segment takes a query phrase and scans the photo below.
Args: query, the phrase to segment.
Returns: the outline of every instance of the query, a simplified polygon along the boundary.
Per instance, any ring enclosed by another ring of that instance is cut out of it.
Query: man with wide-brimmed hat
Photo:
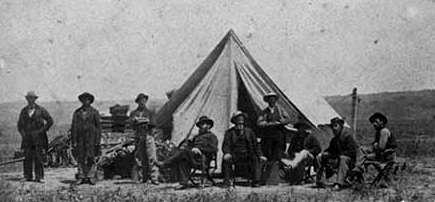
[[[28,181],[33,181],[33,169],[35,173],[35,182],[42,182],[44,177],[43,164],[48,147],[48,143],[47,132],[53,124],[53,120],[47,110],[41,106],[37,105],[36,101],[38,97],[35,92],[29,91],[25,97],[28,104],[21,110],[17,126],[19,132],[22,138],[21,147],[24,153],[25,158],[23,164],[24,178]]]
[[[146,183],[149,177],[152,184],[158,185],[159,183],[158,179],[159,173],[159,169],[156,164],[157,162],[157,156],[156,152],[155,138],[152,133],[153,119],[153,114],[146,106],[149,96],[143,93],[139,93],[134,101],[138,104],[138,107],[130,113],[130,123],[135,131],[138,140],[144,140],[144,142],[137,142],[136,147],[136,154],[138,165],[134,166],[133,172],[137,172],[136,168],[142,168],[142,182]]]
[[[132,169],[132,178],[137,181],[141,180],[142,182],[146,183],[149,177],[149,173],[150,167],[149,159],[147,151],[148,150],[147,143],[148,143],[147,139],[151,132],[151,127],[150,120],[145,117],[137,117],[134,124],[135,132],[135,148],[134,153],[135,163]],[[156,181],[152,184],[158,184],[157,178]]]
[[[281,159],[284,169],[283,168],[284,174],[283,178],[291,184],[300,184],[304,178],[305,167],[308,166],[313,165],[315,158],[321,151],[321,147],[320,143],[317,139],[312,133],[313,126],[312,126],[307,123],[303,122],[299,122],[293,125],[298,130],[292,137],[290,141],[290,147],[288,151],[288,158]]]
[[[262,155],[261,147],[258,143],[256,133],[246,125],[247,118],[247,114],[241,111],[237,111],[231,116],[231,122],[235,125],[225,132],[222,149],[224,155],[222,164],[224,176],[224,186],[231,186],[230,177],[237,174],[247,177],[251,180],[251,186],[258,187],[261,175],[261,170],[260,161],[265,161],[268,159]]]
[[[286,148],[287,136],[286,138],[287,131],[285,125],[289,124],[290,120],[287,112],[283,110],[276,104],[279,97],[276,93],[271,92],[264,95],[263,99],[268,105],[260,114],[258,117],[257,124],[260,130],[260,141],[262,146],[263,154],[267,157],[268,161],[266,165],[266,170],[263,176],[264,183],[271,185],[272,184],[278,184],[280,180],[277,173],[279,169],[278,169],[279,162]]]
[[[264,101],[268,103],[268,106],[263,110],[259,116],[257,121],[257,125],[262,129],[262,133],[261,138],[264,154],[268,159],[270,161],[279,161],[284,150],[285,144],[285,128],[284,126],[290,123],[290,120],[288,114],[278,106],[277,107],[276,103],[279,98],[277,94],[272,92],[266,94],[263,98]]]
[[[374,160],[381,161],[381,162],[393,160],[395,159],[396,153],[397,144],[395,136],[391,132],[386,126],[388,120],[386,116],[379,112],[375,112],[369,119],[370,123],[372,124],[375,130],[374,140],[371,145],[372,146],[362,151],[366,152],[365,157]]]
[[[101,131],[100,116],[98,110],[97,110],[91,106],[95,99],[93,95],[87,92],[84,92],[77,97],[82,104],[83,105],[74,111],[73,116],[71,127],[71,133],[73,150],[76,155],[75,157],[78,163],[79,168],[77,184],[89,183],[90,184],[96,184],[95,158],[100,155],[101,150],[100,146],[101,138]]]
[[[214,124],[214,121],[206,116],[201,116],[195,125],[199,128],[199,133],[193,136],[189,136],[181,145],[178,151],[174,152],[176,153],[170,157],[162,162],[158,162],[158,167],[166,167],[172,165],[176,165],[179,172],[179,176],[180,186],[175,189],[184,189],[188,187],[188,181],[190,173],[192,167],[198,167],[202,165],[203,161],[203,157],[208,158],[215,154],[218,150],[218,140],[215,134],[210,131]]]
[[[316,183],[320,188],[324,186],[325,177],[324,175],[326,171],[326,177],[329,178],[331,173],[331,169],[337,170],[337,177],[336,181],[334,185],[334,189],[340,189],[348,186],[346,179],[348,175],[350,170],[354,167],[357,155],[358,146],[354,138],[353,130],[345,126],[344,120],[338,117],[334,117],[336,118],[331,119],[329,126],[331,127],[334,137],[330,140],[329,147],[322,153],[317,156],[317,162],[319,168],[317,172]]]

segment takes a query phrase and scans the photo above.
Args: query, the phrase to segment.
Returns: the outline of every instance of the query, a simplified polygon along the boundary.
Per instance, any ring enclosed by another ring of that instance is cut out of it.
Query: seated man
[[[297,123],[293,126],[297,129],[297,133],[291,138],[289,150],[287,153],[291,160],[285,158],[280,160],[284,166],[283,172],[281,174],[282,178],[283,178],[291,184],[300,184],[304,178],[305,174],[305,167],[313,164],[315,157],[321,152],[321,148],[320,143],[317,139],[311,132],[311,128],[308,124],[304,123]]]
[[[216,135],[209,131],[213,126],[214,122],[206,116],[202,116],[196,124],[199,129],[199,133],[193,137],[189,137],[175,154],[162,162],[159,162],[156,164],[160,167],[166,167],[170,165],[176,165],[178,169],[179,173],[180,181],[180,186],[175,189],[184,189],[188,187],[188,183],[190,172],[192,168],[202,164],[202,155],[208,156],[217,152],[218,142]]]
[[[263,155],[260,146],[257,141],[257,138],[254,132],[249,128],[246,125],[247,114],[240,111],[238,111],[232,115],[231,122],[236,125],[226,131],[225,134],[222,149],[223,153],[224,153],[222,166],[224,175],[224,186],[231,186],[230,177],[237,171],[245,171],[244,176],[249,176],[253,187],[258,187],[261,176],[261,171],[260,160],[264,161],[268,160]],[[233,169],[233,165],[235,166],[235,170]]]
[[[334,188],[336,190],[346,187],[348,185],[346,182],[346,178],[350,170],[354,166],[356,159],[358,146],[353,136],[353,131],[349,128],[344,126],[344,120],[337,117],[332,119],[331,119],[330,123],[334,136],[331,140],[327,149],[322,153],[317,156],[317,161],[319,168],[317,172],[316,181],[317,186],[322,187],[324,186],[325,177],[324,174],[326,170],[327,178],[329,173],[328,168],[334,169],[338,169],[336,182]]]
[[[361,146],[362,156],[363,154],[361,161],[355,167],[352,171],[354,179],[361,180],[363,179],[363,174],[368,165],[373,165],[377,168],[379,172],[384,169],[387,164],[382,164],[396,160],[396,152],[397,144],[395,138],[388,128],[385,127],[388,121],[386,117],[381,113],[377,112],[370,116],[369,120],[372,124],[376,132],[373,143],[369,146]],[[384,188],[388,187],[390,180],[390,173],[386,173],[377,173],[382,176],[379,185]]]
[[[369,120],[373,126],[376,132],[375,134],[374,141],[370,147],[363,149],[363,151],[365,154],[365,158],[372,160],[383,162],[395,160],[397,144],[394,136],[386,126],[388,121],[386,117],[381,113],[377,112],[372,115]]]

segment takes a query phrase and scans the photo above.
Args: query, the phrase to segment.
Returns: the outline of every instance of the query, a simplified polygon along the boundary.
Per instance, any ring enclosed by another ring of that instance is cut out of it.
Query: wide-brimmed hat
[[[230,121],[234,124],[236,124],[236,121],[237,117],[242,116],[243,116],[245,120],[248,118],[248,115],[245,113],[241,111],[237,111],[233,113]]]
[[[203,123],[205,122],[206,124],[210,125],[210,128],[212,128],[214,124],[214,121],[206,116],[201,116],[196,123],[197,128],[198,127]]]
[[[275,97],[277,100],[279,98],[277,94],[273,92],[271,92],[267,93],[265,96],[264,94],[263,100],[266,102],[268,102],[270,98]]]
[[[26,95],[25,94],[26,99],[28,97],[38,98],[37,94],[33,91],[28,91]]]
[[[380,119],[384,124],[387,124],[388,120],[386,116],[383,114],[379,112],[374,113],[372,116],[370,116],[369,120],[372,124],[376,119]]]
[[[312,128],[310,125],[304,122],[297,122],[299,123],[295,123],[293,127],[299,130],[299,129],[302,130],[306,131],[307,130],[311,130]]]
[[[136,104],[137,103],[142,99],[147,99],[148,101],[149,96],[143,93],[139,93],[141,94],[138,94],[135,100]]]
[[[338,117],[335,117],[330,120],[330,124],[329,125],[331,126],[335,124],[339,124],[339,125],[343,126],[345,122],[342,118]]]
[[[85,92],[81,94],[78,96],[79,101],[84,102],[85,99],[89,99],[91,103],[93,103],[95,98],[93,95],[87,92]]]

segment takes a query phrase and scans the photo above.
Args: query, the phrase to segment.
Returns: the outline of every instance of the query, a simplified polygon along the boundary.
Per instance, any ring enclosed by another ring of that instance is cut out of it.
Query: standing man
[[[43,167],[43,163],[46,153],[48,149],[48,141],[47,132],[53,124],[53,120],[47,110],[40,106],[35,103],[38,97],[35,92],[29,91],[25,97],[28,103],[28,105],[23,108],[20,113],[18,122],[17,127],[20,134],[22,138],[21,149],[23,150],[25,158],[23,164],[24,177],[26,181],[33,181],[33,168],[34,166],[35,178],[35,182],[43,182],[44,174]]]
[[[143,182],[147,182],[149,177],[152,184],[157,185],[159,184],[158,179],[159,173],[159,169],[156,164],[157,160],[156,147],[155,143],[155,139],[151,131],[152,117],[152,112],[147,109],[146,104],[148,100],[149,96],[143,93],[139,93],[136,98],[135,101],[138,105],[137,109],[132,111],[130,114],[130,122],[132,125],[137,137],[142,136],[146,139],[145,144],[138,144],[136,149],[137,153],[142,151],[145,152],[147,162],[141,162],[141,166],[143,170],[143,174],[142,179]],[[145,131],[143,127],[140,132],[137,124],[139,120],[145,121],[147,126]],[[140,147],[146,147],[144,148],[138,148]]]
[[[175,189],[184,189],[188,188],[188,182],[190,173],[192,167],[197,167],[202,165],[203,161],[203,157],[208,158],[215,154],[218,150],[218,140],[215,134],[210,131],[214,123],[211,119],[206,116],[201,116],[195,125],[199,128],[199,132],[197,135],[191,136],[183,142],[178,151],[173,155],[164,161],[158,163],[159,167],[166,167],[170,165],[177,165],[179,173],[180,182],[180,186]]]
[[[147,152],[147,136],[149,136],[151,131],[149,121],[147,118],[137,118],[135,121],[135,152],[134,150],[135,165],[133,166],[132,175],[133,180],[138,180],[136,181],[142,180],[142,182],[146,183],[149,176],[149,162]]]
[[[382,162],[390,161],[395,160],[396,154],[397,143],[395,137],[386,126],[388,122],[387,117],[381,113],[376,112],[368,119],[373,126],[375,130],[375,135],[374,140],[370,148],[366,149],[366,158],[369,158],[371,160],[376,160]]]
[[[275,161],[279,161],[284,150],[285,142],[285,130],[286,130],[284,126],[290,123],[289,117],[287,113],[279,107],[276,104],[278,97],[277,93],[267,93],[263,98],[264,101],[268,103],[268,107],[263,110],[258,118],[257,125],[263,129],[263,134],[261,140],[264,153],[268,160],[273,162]]]
[[[261,171],[260,160],[266,162],[267,158],[263,156],[260,145],[257,142],[257,138],[254,132],[246,126],[247,114],[240,111],[237,111],[232,115],[231,122],[235,125],[226,131],[224,138],[222,149],[223,153],[224,153],[222,166],[224,174],[224,186],[231,186],[230,177],[232,175],[237,171],[242,171],[243,168],[246,169],[244,174],[250,178],[252,187],[258,187],[261,175]],[[235,169],[232,168],[234,164]]]
[[[331,140],[327,149],[322,153],[317,156],[317,160],[319,167],[316,178],[316,185],[323,188],[325,179],[324,172],[326,171],[327,178],[329,173],[327,169],[330,168],[334,169],[338,169],[336,183],[335,181],[334,189],[337,190],[341,189],[347,186],[346,178],[350,170],[355,164],[357,153],[358,146],[354,138],[352,129],[344,126],[344,120],[337,117],[332,119],[331,119],[330,123],[334,136]]]
[[[262,177],[262,184],[272,185],[276,185],[280,182],[279,171],[279,161],[280,161],[285,149],[284,147],[288,147],[289,144],[286,143],[286,131],[285,127],[290,121],[287,113],[278,106],[276,104],[278,97],[278,95],[274,93],[267,93],[263,98],[264,101],[268,103],[268,105],[260,114],[257,121],[257,125],[262,131],[261,139],[259,139],[262,146],[263,152],[268,161],[265,167],[266,167]]]
[[[94,102],[94,97],[92,94],[85,92],[78,96],[79,101],[82,103],[82,106],[76,110],[73,115],[72,123],[71,128],[72,144],[76,154],[76,159],[78,163],[79,167],[78,179],[77,184],[88,183],[94,185],[96,182],[95,158],[101,154],[100,141],[101,143],[101,131],[100,116],[98,111],[90,105]]]

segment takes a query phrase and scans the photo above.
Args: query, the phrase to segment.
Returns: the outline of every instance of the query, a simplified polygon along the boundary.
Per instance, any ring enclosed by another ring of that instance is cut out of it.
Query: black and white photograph
[[[216,1],[194,0],[0,0],[0,201],[90,201],[212,202],[229,201],[394,201],[435,201],[435,0],[220,0]]]

